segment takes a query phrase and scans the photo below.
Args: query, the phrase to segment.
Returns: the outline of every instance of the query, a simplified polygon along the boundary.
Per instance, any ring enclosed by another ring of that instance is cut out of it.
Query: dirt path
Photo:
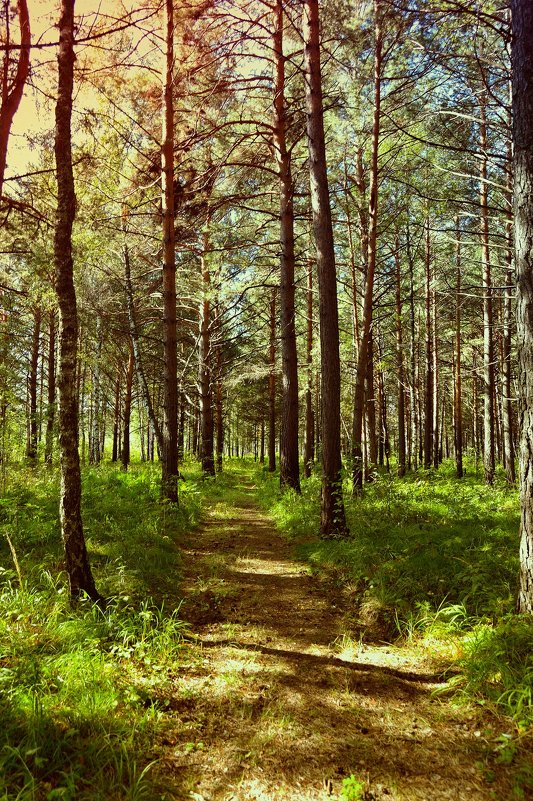
[[[230,510],[223,502],[213,506],[203,526],[194,535],[185,552],[185,615],[198,639],[187,664],[176,675],[172,709],[177,723],[162,745],[164,772],[175,777],[176,788],[168,798],[214,801],[319,801],[323,799],[413,801],[512,799],[512,791],[503,767],[489,777],[483,723],[475,712],[454,708],[449,701],[432,693],[442,682],[424,662],[391,646],[352,646],[344,636],[341,600],[327,594],[305,566],[293,561],[290,548],[253,502],[253,487],[243,487],[242,498]],[[364,793],[350,795],[342,781],[351,776],[364,783]]]

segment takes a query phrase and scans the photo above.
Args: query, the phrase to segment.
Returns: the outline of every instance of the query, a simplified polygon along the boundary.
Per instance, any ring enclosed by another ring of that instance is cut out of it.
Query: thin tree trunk
[[[371,339],[373,308],[373,296],[377,249],[378,197],[378,162],[381,114],[381,80],[383,35],[380,0],[374,0],[374,109],[372,139],[370,190],[368,213],[368,255],[366,261],[365,289],[364,294],[361,338],[358,355],[354,401],[352,441],[352,461],[353,493],[362,491],[363,481],[363,460],[362,441],[364,412],[365,380],[368,388],[373,382],[373,372],[368,376],[368,365],[371,349]],[[374,424],[374,433],[370,432],[371,445],[374,446],[375,430]],[[372,451],[371,459],[375,461],[375,456]]]
[[[511,367],[512,351],[512,329],[514,294],[514,265],[513,254],[514,238],[512,212],[513,195],[512,184],[512,176],[509,171],[507,199],[509,210],[509,215],[506,225],[506,261],[505,284],[503,307],[502,356],[502,415],[506,478],[510,484],[514,484],[516,480],[514,434],[512,395],[512,371]],[[512,164],[512,143],[510,142],[508,154],[509,168]],[[512,119],[508,120],[511,128]]]
[[[74,53],[74,0],[62,0],[59,26],[58,87],[55,118],[55,152],[58,198],[54,243],[55,285],[58,300],[60,320],[58,385],[59,395],[59,434],[61,477],[60,500],[60,520],[71,599],[75,600],[84,591],[94,601],[102,600],[96,588],[90,567],[83,532],[81,513],[81,481],[78,445],[78,411],[76,385],[77,344],[78,328],[76,297],[73,278],[72,235],[76,206],[72,165],[71,135]]]
[[[411,424],[410,435],[411,446],[408,467],[416,472],[418,468],[419,417],[418,410],[417,351],[415,300],[414,277],[414,260],[411,249],[410,234],[409,226],[407,224],[406,233],[406,246],[409,269],[409,322],[410,338],[409,349],[410,371],[410,395],[409,399]]]
[[[38,379],[39,350],[40,342],[42,312],[39,305],[34,310],[34,322],[29,377],[29,435],[26,452],[26,456],[30,463],[35,465],[37,461],[38,439],[38,420],[37,401]]]
[[[434,436],[434,377],[433,338],[431,314],[432,309],[431,296],[431,260],[429,226],[429,219],[426,217],[425,226],[425,320],[426,352],[426,373],[424,419],[424,468],[429,469],[433,462]]]
[[[298,438],[298,370],[295,323],[295,272],[293,182],[291,170],[291,157],[286,140],[285,63],[283,40],[284,16],[282,0],[276,0],[274,15],[275,21],[273,37],[273,46],[275,62],[274,101],[274,143],[279,177],[280,195],[280,297],[282,384],[282,402],[280,436],[280,483],[282,487],[290,487],[300,494]]]
[[[513,89],[514,187],[515,255],[517,274],[517,326],[519,361],[520,433],[519,457],[521,518],[520,535],[520,586],[518,602],[519,611],[533,614],[533,260],[532,251],[533,231],[533,67],[533,5],[527,0],[511,0],[513,35],[512,43]]]
[[[165,389],[164,396],[164,418],[161,448],[162,469],[161,492],[163,498],[172,502],[178,501],[177,415],[178,410],[177,395],[178,390],[177,367],[177,324],[174,203],[174,116],[173,102],[174,24],[173,10],[174,0],[165,0],[166,18],[164,79],[163,96],[163,124],[161,157],[163,251],[163,295],[164,315],[163,324]]]
[[[270,333],[269,356],[269,426],[268,449],[268,468],[269,472],[274,472],[276,468],[276,373],[275,369],[276,365],[276,300],[277,290],[275,286],[272,290],[270,305]]]
[[[55,309],[51,309],[49,314],[48,337],[48,368],[46,425],[45,446],[44,460],[46,465],[51,465],[53,461],[53,446],[56,404],[56,369],[55,360],[56,338],[56,313]]]
[[[433,345],[432,349],[433,363],[433,380],[434,384],[433,389],[433,467],[438,470],[441,459],[441,452],[440,448],[441,438],[441,422],[439,404],[440,406],[440,384],[439,361],[438,334],[438,323],[436,294],[436,279],[434,274],[433,276],[431,291],[432,321],[432,327]]]
[[[400,252],[399,235],[396,231],[395,246],[396,292],[396,360],[398,375],[398,477],[404,477],[406,470],[406,439],[405,416],[405,376],[403,346],[402,319],[401,274]]]
[[[114,405],[113,426],[112,455],[111,459],[112,463],[116,463],[119,457],[120,417],[121,411],[120,406],[121,396],[120,398],[122,364],[118,361],[117,368],[117,374],[115,380],[115,390]]]
[[[493,315],[491,269],[489,246],[489,222],[487,168],[487,134],[486,111],[486,94],[484,89],[481,94],[480,111],[481,116],[480,129],[481,166],[480,171],[480,203],[481,217],[480,221],[481,235],[482,269],[483,304],[483,337],[484,341],[483,358],[484,398],[484,464],[485,482],[491,486],[494,481],[495,464],[494,415],[495,381],[494,372]]]
[[[314,234],[317,250],[321,359],[321,392],[322,484],[321,507],[321,537],[345,536],[347,531],[342,490],[342,467],[340,445],[340,367],[336,269],[331,212],[326,162],[320,58],[319,8],[317,0],[304,0],[303,28],[307,117],[307,132],[309,159],[311,198]]]
[[[92,387],[93,409],[89,457],[89,464],[98,465],[101,459],[100,441],[101,437],[101,410],[100,387],[100,365],[102,341],[102,332],[101,317],[98,315],[96,327],[96,345],[95,358],[93,370],[93,382]]]
[[[216,365],[215,400],[215,417],[216,439],[216,468],[218,472],[222,472],[223,466],[224,436],[223,397],[222,347],[222,327],[218,302],[215,304],[215,311],[214,315],[215,321],[217,342],[215,347]]]
[[[456,222],[456,236],[457,240],[456,249],[456,315],[455,338],[455,371],[454,394],[454,430],[456,473],[458,478],[462,478],[464,474],[463,465],[463,433],[462,410],[462,346],[461,313],[462,306],[461,293],[461,273],[462,269],[461,258],[461,232],[458,216]]]
[[[311,474],[311,470],[315,459],[315,420],[313,406],[313,321],[313,262],[309,259],[307,273],[307,331],[306,346],[307,368],[307,383],[305,400],[306,406],[305,438],[304,457],[304,477],[309,478]]]
[[[132,344],[130,340],[128,363],[126,375],[126,382],[124,398],[123,417],[123,437],[121,453],[121,465],[123,470],[127,470],[130,462],[131,454],[130,429],[131,425],[132,393],[135,362]]]
[[[203,474],[215,476],[214,445],[214,427],[210,364],[211,346],[210,333],[211,323],[210,276],[208,261],[208,234],[205,230],[203,237],[203,246],[201,258],[201,274],[203,290],[203,295],[200,306],[198,388],[200,412],[200,457]]]
[[[128,246],[124,243],[123,252],[125,276],[125,285],[128,314],[128,322],[135,363],[135,368],[139,384],[140,395],[144,401],[145,406],[148,414],[148,418],[158,443],[158,448],[162,453],[163,447],[163,435],[156,414],[152,397],[144,369],[139,339],[139,333],[135,313],[133,290],[131,275],[131,269]]]

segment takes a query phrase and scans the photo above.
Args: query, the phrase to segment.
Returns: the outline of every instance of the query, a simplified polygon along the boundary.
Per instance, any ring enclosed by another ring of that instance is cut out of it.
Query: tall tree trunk
[[[463,466],[463,432],[462,409],[462,346],[461,313],[462,306],[461,293],[461,232],[458,216],[456,222],[456,309],[455,342],[455,363],[454,400],[454,430],[456,473],[458,478],[462,478],[464,473]]]
[[[29,73],[31,40],[30,21],[27,0],[18,0],[17,7],[20,31],[20,46],[17,67],[14,77],[10,84],[9,75],[10,56],[15,51],[5,48],[3,63],[0,114],[0,197],[2,196],[9,138],[12,122],[21,101],[26,81]],[[9,30],[9,1],[3,0],[7,31],[6,40],[6,45],[11,44]]]
[[[276,468],[276,360],[276,304],[277,288],[273,287],[271,296],[270,307],[269,328],[270,332],[269,355],[269,426],[268,449],[268,468],[269,472],[274,472]]]
[[[303,28],[307,118],[307,133],[309,157],[311,200],[314,234],[317,250],[321,359],[321,409],[322,466],[321,537],[346,536],[347,530],[342,490],[342,467],[340,445],[340,367],[336,269],[331,212],[326,162],[320,55],[319,15],[318,0],[305,0],[303,12]]]
[[[100,380],[102,336],[102,328],[101,317],[98,315],[96,327],[96,346],[93,370],[93,382],[92,387],[93,409],[90,444],[89,463],[95,465],[99,465],[101,458],[101,451],[100,447],[101,433],[101,415]]]
[[[431,259],[429,225],[429,218],[426,218],[425,225],[425,320],[426,352],[426,373],[424,415],[424,468],[429,469],[433,462],[434,436],[434,369],[433,346],[433,335],[431,314],[432,310],[431,295]]]
[[[163,436],[155,410],[150,389],[144,368],[140,346],[140,338],[136,319],[131,272],[131,268],[128,245],[124,243],[123,248],[123,252],[125,276],[125,286],[128,315],[128,322],[135,363],[135,368],[139,385],[140,395],[144,401],[152,431],[157,440],[159,452],[163,451]]]
[[[520,585],[518,607],[521,612],[533,613],[533,249],[533,62],[533,5],[527,0],[511,0],[513,35],[512,45],[513,103],[515,252],[517,275],[517,325],[519,360],[520,436],[519,454],[521,519],[520,536]]]
[[[436,294],[436,278],[434,273],[431,290],[432,322],[432,327],[433,345],[432,349],[433,363],[433,380],[434,384],[433,389],[433,467],[438,470],[441,459],[441,420],[439,411],[440,399],[439,349],[438,346],[438,324]]]
[[[373,383],[373,372],[368,376],[368,363],[370,358],[374,284],[377,250],[378,196],[378,162],[381,114],[381,80],[383,35],[380,0],[374,0],[374,109],[372,139],[370,190],[368,213],[369,227],[362,323],[361,338],[358,355],[354,404],[352,440],[353,486],[354,493],[361,492],[363,484],[363,458],[362,441],[365,400],[365,379],[368,387]],[[371,458],[375,460],[373,452]]]
[[[274,111],[274,141],[280,185],[280,243],[281,247],[280,270],[280,295],[282,382],[282,402],[280,440],[280,483],[282,487],[289,487],[300,493],[298,439],[298,368],[295,323],[295,260],[294,237],[294,208],[293,204],[294,184],[291,171],[291,157],[286,140],[285,63],[283,44],[284,17],[282,0],[276,0],[273,45],[275,62]]]
[[[182,387],[180,387],[179,394],[179,414],[178,437],[178,462],[182,462],[184,458],[185,448],[185,419],[187,399],[184,391]]]
[[[396,360],[398,375],[398,477],[404,477],[406,470],[406,440],[405,417],[405,376],[403,346],[402,319],[401,276],[400,250],[399,235],[396,231],[395,247],[396,289]]]
[[[210,362],[211,354],[211,322],[210,275],[208,261],[208,234],[206,229],[203,236],[203,246],[201,258],[201,272],[203,295],[200,306],[198,388],[200,412],[200,428],[201,432],[200,445],[200,457],[203,474],[215,476],[214,447],[214,427],[211,376]]]
[[[409,352],[410,362],[410,396],[409,400],[410,404],[411,432],[410,436],[411,444],[411,458],[408,466],[417,472],[418,465],[419,423],[419,415],[417,371],[417,348],[416,325],[415,302],[414,273],[414,260],[411,248],[409,225],[407,226],[406,233],[406,245],[409,268],[409,296],[410,348]]]
[[[304,451],[304,477],[309,478],[311,474],[311,470],[315,459],[315,420],[313,406],[313,290],[313,263],[311,258],[308,263],[307,276],[307,329],[306,346],[307,368],[307,383],[305,399],[306,407]]]
[[[174,0],[165,0],[166,20],[163,100],[162,161],[162,215],[163,237],[163,294],[164,316],[163,323],[165,388],[164,397],[164,416],[162,450],[162,469],[161,492],[163,498],[173,502],[178,500],[177,416],[178,410],[177,396],[178,390],[177,363],[177,323],[174,204],[174,135],[173,76],[174,54],[174,21],[173,10]]]
[[[495,468],[494,415],[495,382],[494,369],[493,314],[491,268],[489,245],[489,222],[487,168],[487,134],[486,111],[486,92],[482,89],[480,104],[480,142],[481,156],[480,179],[480,205],[481,217],[480,221],[482,264],[483,310],[483,338],[484,342],[483,357],[484,399],[484,463],[485,483],[493,485]]]
[[[56,404],[56,368],[55,361],[56,339],[56,311],[54,307],[49,313],[48,336],[48,368],[46,425],[45,446],[44,460],[46,465],[51,465],[53,460],[53,446]]]
[[[516,482],[514,432],[512,396],[512,372],[511,368],[512,350],[512,328],[514,297],[514,263],[513,254],[514,238],[512,212],[513,196],[511,167],[513,155],[512,150],[512,142],[510,142],[508,152],[509,172],[507,198],[509,214],[506,224],[506,261],[505,284],[503,307],[502,356],[502,417],[505,458],[505,468],[507,481],[511,484]],[[510,129],[512,124],[512,118],[510,115],[509,124]]]
[[[128,362],[126,376],[126,382],[124,398],[123,417],[123,437],[121,453],[121,465],[123,470],[127,470],[130,462],[131,454],[131,446],[130,435],[131,419],[132,399],[133,381],[135,362],[132,342],[130,340]]]
[[[119,457],[120,420],[121,410],[121,396],[120,392],[121,386],[121,381],[122,363],[118,361],[117,368],[117,372],[115,380],[115,395],[114,400],[113,423],[112,453],[111,462],[116,463]]]
[[[223,397],[223,382],[222,337],[223,333],[219,305],[217,300],[214,314],[216,337],[215,353],[216,367],[215,392],[215,418],[216,440],[216,468],[218,472],[222,472],[223,466],[224,436]]]
[[[76,297],[73,278],[72,235],[76,206],[72,165],[71,130],[74,54],[74,0],[62,0],[59,26],[58,87],[55,117],[55,152],[58,200],[54,242],[55,286],[58,300],[60,320],[58,386],[59,394],[59,434],[61,477],[60,500],[60,522],[71,597],[74,601],[83,591],[94,601],[100,600],[90,568],[83,532],[81,513],[81,481],[78,445],[78,411],[76,385],[77,344],[78,328]]]
[[[26,456],[30,463],[35,465],[37,460],[38,438],[38,416],[37,403],[38,373],[39,353],[41,326],[42,312],[40,306],[34,308],[34,322],[29,377],[29,435],[26,452]]]

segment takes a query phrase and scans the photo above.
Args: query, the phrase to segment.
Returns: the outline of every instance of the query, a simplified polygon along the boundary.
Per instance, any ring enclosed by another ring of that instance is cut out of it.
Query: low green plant
[[[180,617],[180,600],[175,591],[181,566],[177,540],[199,521],[204,491],[194,465],[186,470],[186,481],[180,484],[180,507],[160,505],[157,465],[133,465],[127,474],[107,466],[83,471],[83,499],[85,531],[92,565],[99,589],[108,599],[104,610],[85,599],[74,610],[70,608],[66,578],[62,570],[62,556],[58,522],[58,478],[46,470],[16,471],[0,504],[0,558],[0,700],[3,724],[0,733],[0,801],[52,801],[56,799],[154,801],[161,798],[157,761],[152,758],[154,741],[164,722],[174,673],[184,653],[187,629]],[[12,557],[15,550],[18,566]]]
[[[344,778],[342,784],[341,792],[339,797],[339,801],[363,801],[366,793],[366,782],[357,778],[357,777],[352,774],[349,776]]]

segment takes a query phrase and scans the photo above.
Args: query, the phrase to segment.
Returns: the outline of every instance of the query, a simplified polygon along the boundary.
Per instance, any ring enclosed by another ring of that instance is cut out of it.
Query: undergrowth
[[[340,540],[322,540],[318,537],[320,516],[320,477],[316,474],[302,483],[302,494],[280,493],[278,478],[261,471],[257,476],[260,499],[279,527],[296,545],[300,557],[308,561],[314,571],[352,590],[350,595],[361,629],[380,639],[399,640],[424,647],[430,656],[440,653],[452,654],[460,671],[451,684],[455,691],[512,718],[520,736],[533,725],[533,620],[514,615],[517,590],[519,509],[516,491],[500,479],[493,488],[485,486],[472,469],[460,480],[455,477],[453,464],[443,465],[440,470],[410,475],[400,480],[390,474],[379,474],[365,488],[362,497],[351,498],[346,485],[345,501],[350,537]]]
[[[159,503],[159,466],[135,464],[127,474],[107,466],[83,471],[84,527],[93,570],[100,592],[109,600],[105,612],[85,600],[74,610],[70,609],[59,533],[57,475],[47,470],[20,470],[14,476],[0,503],[0,700],[3,724],[0,733],[0,799],[26,801],[131,799],[160,799],[165,796],[152,747],[162,729],[176,665],[183,659],[186,629],[179,616],[178,583],[181,565],[175,537],[194,526],[199,518],[205,488],[192,468],[185,470],[187,480],[180,483],[180,507]]]

